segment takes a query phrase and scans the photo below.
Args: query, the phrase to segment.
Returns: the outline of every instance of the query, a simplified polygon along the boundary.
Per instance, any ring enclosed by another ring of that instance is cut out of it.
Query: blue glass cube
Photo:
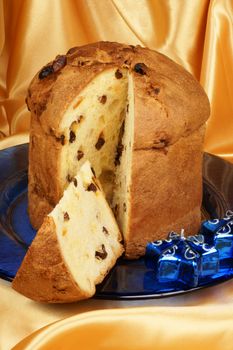
[[[230,267],[233,267],[233,221],[228,224],[220,229],[216,234],[214,238],[214,244],[219,253],[220,262],[220,266],[224,267],[226,264]]]
[[[216,233],[217,231],[226,225],[231,221],[233,220],[233,211],[229,210],[227,210],[224,218],[220,219],[215,219],[204,221],[201,226],[201,233],[206,234]]]
[[[201,226],[201,232],[204,234],[213,234],[217,232],[222,226],[226,224],[226,222],[223,218],[222,220],[217,219],[213,219],[213,220],[204,221]]]
[[[159,262],[159,280],[160,282],[177,281],[179,276],[179,274],[180,262],[176,259],[178,258],[174,257],[168,255],[162,257]]]
[[[159,258],[164,251],[172,247],[175,243],[179,241],[180,239],[179,235],[174,232],[170,232],[167,239],[165,240],[158,240],[153,242],[149,242],[146,247],[145,262],[146,266],[149,268],[156,269],[157,267],[157,263]]]
[[[167,240],[153,242],[148,244],[146,251],[147,266],[158,272],[156,275],[159,283],[169,286],[173,285],[175,288],[181,285],[185,287],[195,287],[204,280],[209,278],[227,269],[233,268],[233,211],[232,213],[221,220],[214,220],[202,223],[205,230],[198,235],[185,237],[182,229],[180,235],[173,232],[170,233]]]
[[[211,250],[202,254],[201,259],[200,268],[200,272],[199,277],[209,276],[219,272],[219,256],[218,251],[214,248],[211,249]]]
[[[158,240],[153,242],[149,242],[147,245],[146,250],[146,256],[149,258],[154,258],[157,262],[157,260],[162,253],[164,251],[168,249],[173,246],[173,245],[179,241],[179,235],[174,232],[170,232],[167,239],[165,240]]]
[[[194,251],[199,254],[199,260],[200,258],[199,264],[199,277],[202,277],[211,275],[217,273],[219,270],[219,254],[218,250],[214,247],[209,245],[206,243],[204,243],[205,240],[203,235],[195,235],[197,236],[188,237],[187,239],[187,243],[190,247]]]
[[[219,221],[220,223],[221,221],[221,226],[217,229],[219,230],[212,231],[208,230],[204,230],[203,234],[207,243],[214,246],[218,252],[219,254],[219,258],[220,268],[229,268],[233,267],[233,219],[232,217],[227,220],[226,219],[226,218]],[[207,228],[208,222],[202,224]]]
[[[179,283],[191,287],[196,287],[198,284],[198,273],[199,269],[198,256],[194,251],[192,251],[185,241],[181,240],[178,244],[167,250],[162,254],[158,261],[158,265],[157,278],[160,283],[169,282],[169,283],[173,282],[174,286]]]

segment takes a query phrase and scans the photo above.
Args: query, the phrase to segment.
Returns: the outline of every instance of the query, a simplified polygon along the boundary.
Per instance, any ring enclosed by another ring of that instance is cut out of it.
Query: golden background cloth
[[[199,79],[210,99],[212,111],[208,124],[205,146],[205,150],[233,161],[233,0],[68,0],[0,0],[0,149],[28,141],[30,117],[24,102],[27,88],[32,78],[39,69],[58,54],[65,53],[70,47],[100,40],[105,40],[144,45],[164,53],[182,65]],[[182,334],[190,338],[190,343],[197,341],[192,332],[192,326],[196,324],[196,315],[200,310],[200,327],[205,324],[198,335],[203,342],[198,345],[199,350],[206,348],[204,340],[205,336],[212,337],[212,348],[217,350],[214,344],[216,337],[211,336],[219,329],[218,325],[233,312],[233,283],[230,281],[222,285],[184,296],[139,302],[135,301],[111,301],[91,300],[71,305],[42,305],[31,301],[11,290],[9,283],[0,280],[0,350],[8,349],[31,332],[59,319],[89,310],[105,308],[119,308],[135,306],[156,306],[154,322],[143,339],[153,339],[155,333],[167,339],[166,345],[162,350],[182,348],[182,335],[176,337],[172,335],[179,334],[178,324],[181,319],[188,320],[182,323]],[[233,346],[232,332],[228,321],[220,331],[221,344],[218,349],[231,350]],[[125,311],[124,317],[129,321],[127,327],[121,331],[122,340],[126,338],[127,332],[133,332],[135,328],[129,329],[132,322]],[[84,330],[86,337],[92,336],[88,330]],[[112,344],[106,347],[111,350],[117,348]],[[88,349],[82,344],[78,344],[81,349]],[[174,327],[170,337],[167,332]],[[226,302],[228,311],[223,305]],[[101,317],[98,318],[101,327]],[[187,310],[183,314],[183,307]]]
[[[182,65],[198,79],[208,94],[211,104],[212,112],[208,124],[205,146],[205,150],[233,161],[233,0],[183,0],[179,1],[171,0],[0,0],[0,97],[1,101],[0,116],[0,138],[6,136],[17,134],[16,138],[6,139],[0,143],[0,148],[28,140],[27,133],[30,121],[30,115],[26,108],[24,101],[27,88],[32,78],[39,69],[58,54],[66,53],[70,47],[80,45],[99,40],[115,41],[146,46],[164,53]]]
[[[194,350],[199,349],[220,350],[224,349],[224,343],[229,345],[225,349],[232,350],[233,330],[232,313],[226,306],[221,308],[213,307],[205,308],[207,307],[196,308],[192,311],[185,308],[179,308],[180,316],[178,319],[176,309],[171,307],[166,309],[154,308],[135,308],[124,310],[107,310],[87,313],[73,317],[47,327],[26,339],[12,350],[52,350],[70,349],[74,350],[78,349],[87,350],[91,349],[96,350],[155,350],[181,349]],[[171,345],[176,343],[176,348]]]

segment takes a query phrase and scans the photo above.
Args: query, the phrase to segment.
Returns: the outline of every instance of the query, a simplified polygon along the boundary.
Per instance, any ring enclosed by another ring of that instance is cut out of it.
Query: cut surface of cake
[[[205,130],[205,123],[210,113],[208,98],[199,84],[188,72],[164,55],[146,48],[107,42],[100,42],[70,49],[66,55],[60,56],[43,68],[34,78],[29,88],[27,101],[31,114],[30,149],[29,160],[29,213],[33,227],[39,228],[44,218],[56,205],[75,174],[85,161],[89,159],[102,185],[109,204],[113,209],[124,238],[127,258],[136,258],[144,254],[147,242],[166,237],[170,230],[180,231],[181,227],[191,234],[197,233],[200,224],[202,192],[202,149]]]
[[[13,288],[28,297],[35,300],[54,303],[59,302],[70,302],[88,298],[94,295],[96,284],[101,283],[108,272],[115,264],[117,259],[123,253],[122,238],[116,221],[102,191],[100,183],[95,176],[88,160],[81,168],[77,176],[74,176],[72,182],[65,191],[63,196],[55,208],[45,219],[29,249],[13,282]]]

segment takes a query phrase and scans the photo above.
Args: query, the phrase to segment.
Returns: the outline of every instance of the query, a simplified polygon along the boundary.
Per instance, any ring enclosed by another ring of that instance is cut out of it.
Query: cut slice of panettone
[[[91,297],[95,294],[95,286],[101,282],[123,252],[121,241],[121,235],[118,226],[99,183],[94,174],[88,160],[81,168],[68,187],[63,196],[55,208],[45,219],[29,249],[13,282],[13,288],[24,295],[34,300],[53,303],[66,302],[71,302]]]

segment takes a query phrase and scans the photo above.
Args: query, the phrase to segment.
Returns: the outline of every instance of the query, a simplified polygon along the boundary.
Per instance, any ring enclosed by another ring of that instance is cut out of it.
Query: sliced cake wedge
[[[24,295],[34,300],[53,303],[71,302],[91,297],[95,294],[95,286],[101,282],[123,252],[120,232],[114,217],[99,183],[94,174],[89,162],[87,160],[81,168],[77,175],[72,180],[60,201],[50,214],[46,216],[43,223],[29,249],[13,282],[13,288]]]

